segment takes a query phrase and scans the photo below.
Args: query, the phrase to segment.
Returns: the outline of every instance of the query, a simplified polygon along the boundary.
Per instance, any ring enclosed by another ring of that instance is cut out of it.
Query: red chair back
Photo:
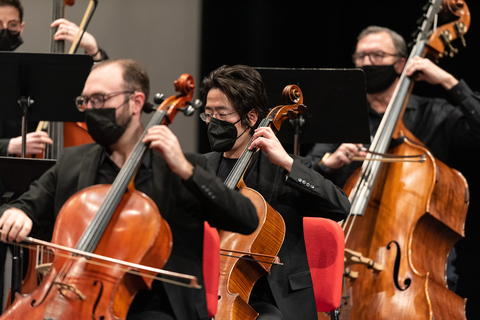
[[[211,318],[216,314],[218,301],[219,273],[220,256],[219,237],[217,230],[213,228],[205,221],[204,224],[203,259],[203,273],[206,296],[209,317]]]
[[[336,309],[340,306],[343,273],[344,261],[344,232],[337,222],[328,219],[320,218],[304,217],[303,222],[306,251],[311,273],[317,309],[318,312],[329,312]]]

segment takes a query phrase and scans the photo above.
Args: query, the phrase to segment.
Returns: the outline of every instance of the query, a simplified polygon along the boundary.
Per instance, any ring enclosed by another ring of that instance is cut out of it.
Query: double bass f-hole
[[[405,287],[403,289],[400,285],[398,281],[399,277],[399,273],[401,257],[401,249],[399,245],[396,241],[392,241],[387,245],[387,249],[390,250],[392,245],[393,244],[394,244],[397,250],[394,267],[393,276],[393,281],[395,285],[398,290],[403,291],[407,290],[410,287],[411,283],[411,279],[407,277],[404,281],[404,283]]]

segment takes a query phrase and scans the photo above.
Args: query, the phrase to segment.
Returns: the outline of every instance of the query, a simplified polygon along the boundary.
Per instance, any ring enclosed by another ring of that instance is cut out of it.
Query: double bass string
[[[369,149],[376,153],[385,153],[389,146],[394,131],[399,118],[403,115],[403,107],[407,100],[407,93],[411,91],[413,83],[406,75],[406,68],[404,68],[386,111],[380,124],[376,134]],[[360,177],[354,187],[349,198],[352,205],[349,214],[342,224],[345,234],[345,244],[353,227],[357,215],[363,215],[366,208],[381,165],[381,161],[368,161],[375,156],[367,153],[367,159],[362,166]],[[417,43],[412,50],[407,63],[415,56],[420,56],[425,47],[425,43],[419,36]]]

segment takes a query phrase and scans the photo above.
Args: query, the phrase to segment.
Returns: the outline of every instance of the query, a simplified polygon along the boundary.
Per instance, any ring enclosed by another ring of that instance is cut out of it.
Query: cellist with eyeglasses
[[[317,314],[313,286],[306,254],[305,243],[303,235],[303,216],[317,216],[339,221],[345,218],[350,206],[347,196],[341,189],[312,169],[308,161],[302,157],[288,154],[278,140],[270,127],[259,126],[268,114],[267,96],[261,75],[253,68],[243,65],[223,66],[213,71],[203,80],[200,95],[206,111],[200,116],[207,124],[207,133],[213,152],[205,154],[211,166],[224,182],[245,150],[258,150],[252,158],[243,179],[247,187],[257,191],[273,209],[277,211],[284,220],[285,230],[285,238],[278,254],[279,260],[284,265],[272,265],[269,274],[260,278],[254,285],[248,303],[259,314],[256,319],[317,320]]]
[[[172,231],[173,249],[164,269],[198,277],[201,289],[187,288],[154,280],[151,290],[141,291],[133,301],[126,319],[169,319],[186,320],[207,318],[208,314],[205,293],[203,286],[202,260],[204,221],[208,221],[212,226],[242,233],[251,233],[259,223],[252,202],[237,192],[226,188],[220,180],[207,167],[207,161],[200,155],[184,155],[176,137],[166,125],[155,125],[148,129],[141,141],[149,147],[140,165],[134,180],[135,189],[150,197],[156,205]],[[76,103],[79,110],[85,110],[87,125],[95,143],[64,149],[55,166],[34,183],[29,190],[18,199],[1,207],[0,226],[2,230],[1,237],[3,241],[22,241],[32,230],[44,227],[52,227],[62,206],[78,191],[90,186],[112,183],[128,162],[131,154],[137,149],[136,144],[144,134],[144,127],[141,121],[142,110],[148,105],[149,79],[145,69],[132,60],[106,60],[94,66]],[[81,292],[64,285],[62,295],[74,294],[81,297]],[[132,231],[140,235],[145,230],[141,227]],[[122,247],[112,242],[111,247],[123,251]],[[132,243],[133,251],[141,244]],[[57,306],[53,305],[48,310],[54,312]],[[128,226],[118,226],[120,233],[122,228],[128,228]],[[42,304],[35,300],[31,305]],[[54,285],[50,292],[58,290]],[[146,220],[145,229],[150,224]]]

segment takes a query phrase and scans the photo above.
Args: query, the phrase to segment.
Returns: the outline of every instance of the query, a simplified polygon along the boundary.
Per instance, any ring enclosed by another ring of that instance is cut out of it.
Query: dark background
[[[354,51],[358,32],[370,25],[377,25],[387,27],[400,33],[408,43],[413,39],[411,35],[417,26],[417,21],[422,15],[422,8],[427,2],[423,0],[405,0],[387,1],[383,0],[357,1],[312,1],[244,0],[240,1],[208,0],[202,4],[202,25],[201,78],[222,65],[244,64],[256,67],[325,68],[352,68],[351,56]],[[480,154],[479,147],[456,154],[452,154],[451,165],[463,173],[469,182],[471,197],[470,207],[466,223],[466,238],[456,244],[458,258],[455,262],[459,276],[457,292],[460,296],[468,298],[467,307],[467,319],[480,319],[480,301],[477,287],[480,283],[476,271],[479,265],[480,232],[476,230],[480,225],[479,213],[480,209],[480,183],[476,181],[480,174],[476,159]],[[467,0],[473,21],[466,36],[467,47],[463,48],[458,40],[454,44],[460,51],[453,59],[447,58],[440,60],[439,65],[458,79],[463,78],[473,90],[480,91],[480,84],[478,80],[480,45],[480,5],[479,1]],[[414,93],[426,96],[446,96],[444,89],[419,82],[415,87]],[[205,126],[202,122],[199,126],[199,152],[210,152]],[[310,146],[306,145],[302,147],[302,153],[307,152]]]

